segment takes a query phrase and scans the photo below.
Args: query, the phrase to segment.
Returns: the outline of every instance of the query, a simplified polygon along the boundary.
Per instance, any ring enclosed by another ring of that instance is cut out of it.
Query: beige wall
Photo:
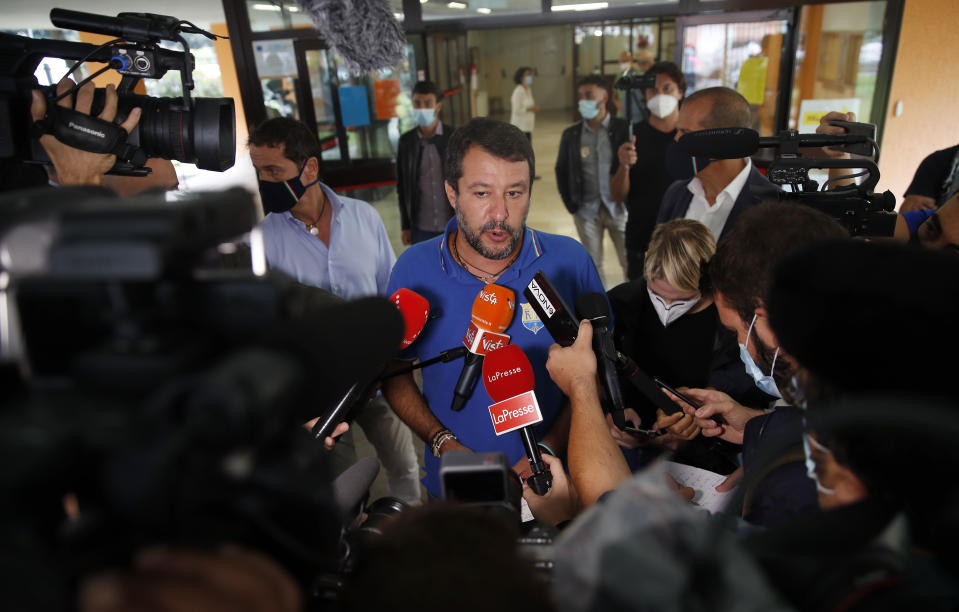
[[[903,20],[883,138],[880,168],[881,177],[878,189],[890,189],[900,201],[922,159],[930,152],[959,144],[959,119],[956,114],[959,103],[959,38],[956,34],[956,26],[959,22],[959,3],[955,0],[906,0]],[[902,116],[895,117],[896,103],[902,101]]]

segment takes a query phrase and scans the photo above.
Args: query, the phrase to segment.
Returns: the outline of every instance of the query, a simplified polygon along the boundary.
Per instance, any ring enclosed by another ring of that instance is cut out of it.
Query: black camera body
[[[617,79],[614,86],[618,89],[627,91],[636,89],[643,91],[650,88],[655,89],[656,85],[656,75],[647,72],[640,74],[627,74]]]
[[[194,59],[180,32],[195,32],[210,35],[173,17],[138,13],[120,13],[116,18],[60,9],[51,9],[51,22],[60,27],[118,36],[116,40],[101,46],[83,43],[30,38],[0,33],[0,157],[29,162],[48,163],[48,158],[37,140],[30,117],[31,90],[40,89],[47,98],[48,109],[54,106],[55,86],[40,88],[34,74],[40,62],[46,57],[103,63],[121,74],[118,109],[114,124],[122,123],[133,108],[140,107],[143,113],[138,124],[126,139],[128,146],[109,173],[140,176],[150,173],[144,164],[150,156],[196,164],[201,169],[223,171],[235,163],[235,110],[232,98],[191,98]],[[181,72],[182,98],[156,98],[133,94],[134,89],[141,78],[159,79],[172,69]],[[96,91],[91,116],[95,117],[103,108],[104,90]],[[185,50],[173,51],[159,46],[161,40],[179,42]],[[74,142],[70,146],[92,150]]]

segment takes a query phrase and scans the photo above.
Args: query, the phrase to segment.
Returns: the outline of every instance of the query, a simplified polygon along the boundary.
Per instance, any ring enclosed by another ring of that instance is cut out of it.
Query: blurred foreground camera
[[[235,110],[232,98],[192,98],[194,59],[181,33],[198,33],[211,38],[215,36],[175,17],[142,13],[120,13],[115,18],[62,9],[52,9],[51,20],[55,26],[118,37],[103,45],[30,38],[0,33],[0,55],[6,59],[0,63],[0,158],[39,162],[49,162],[37,138],[47,132],[66,144],[83,150],[117,154],[117,163],[109,173],[140,176],[150,173],[144,164],[150,156],[196,164],[201,169],[221,171],[231,167],[235,160]],[[56,85],[40,88],[34,75],[38,65],[45,57],[76,61],[74,68],[83,62],[103,63],[104,67],[78,83],[77,87],[97,75],[111,69],[120,73],[118,114],[112,124],[96,118],[103,107],[104,89],[97,90],[90,117],[56,105]],[[180,71],[182,96],[178,98],[156,98],[133,94],[134,88],[142,78],[159,79],[170,70]],[[47,98],[47,117],[31,125],[30,117],[31,92],[39,88]],[[136,106],[144,111],[138,124],[128,136],[119,125]],[[184,51],[174,51],[160,47],[161,40],[180,43]]]

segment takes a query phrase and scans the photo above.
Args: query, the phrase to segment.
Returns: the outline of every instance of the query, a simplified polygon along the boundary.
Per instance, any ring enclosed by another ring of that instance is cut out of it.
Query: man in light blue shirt
[[[259,125],[249,139],[251,160],[258,174],[260,192],[267,215],[261,225],[268,267],[285,273],[301,283],[327,290],[347,300],[385,293],[391,270],[396,259],[378,212],[366,202],[337,195],[319,180],[320,145],[305,123],[286,118],[273,118]],[[353,414],[374,446],[387,472],[392,495],[409,502],[418,502],[420,498],[418,463],[409,428],[401,422],[379,395],[367,407]],[[347,440],[341,440],[334,452],[341,454],[345,469],[355,459]]]

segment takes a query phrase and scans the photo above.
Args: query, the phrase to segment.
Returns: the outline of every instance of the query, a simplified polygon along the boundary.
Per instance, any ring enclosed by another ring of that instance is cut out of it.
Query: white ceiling
[[[222,1],[218,0],[166,0],[160,2],[150,0],[0,0],[0,28],[5,30],[25,28],[42,29],[56,29],[49,21],[49,13],[51,8],[62,8],[112,16],[120,12],[143,12],[164,14],[191,21],[202,28],[214,23],[225,23]]]

